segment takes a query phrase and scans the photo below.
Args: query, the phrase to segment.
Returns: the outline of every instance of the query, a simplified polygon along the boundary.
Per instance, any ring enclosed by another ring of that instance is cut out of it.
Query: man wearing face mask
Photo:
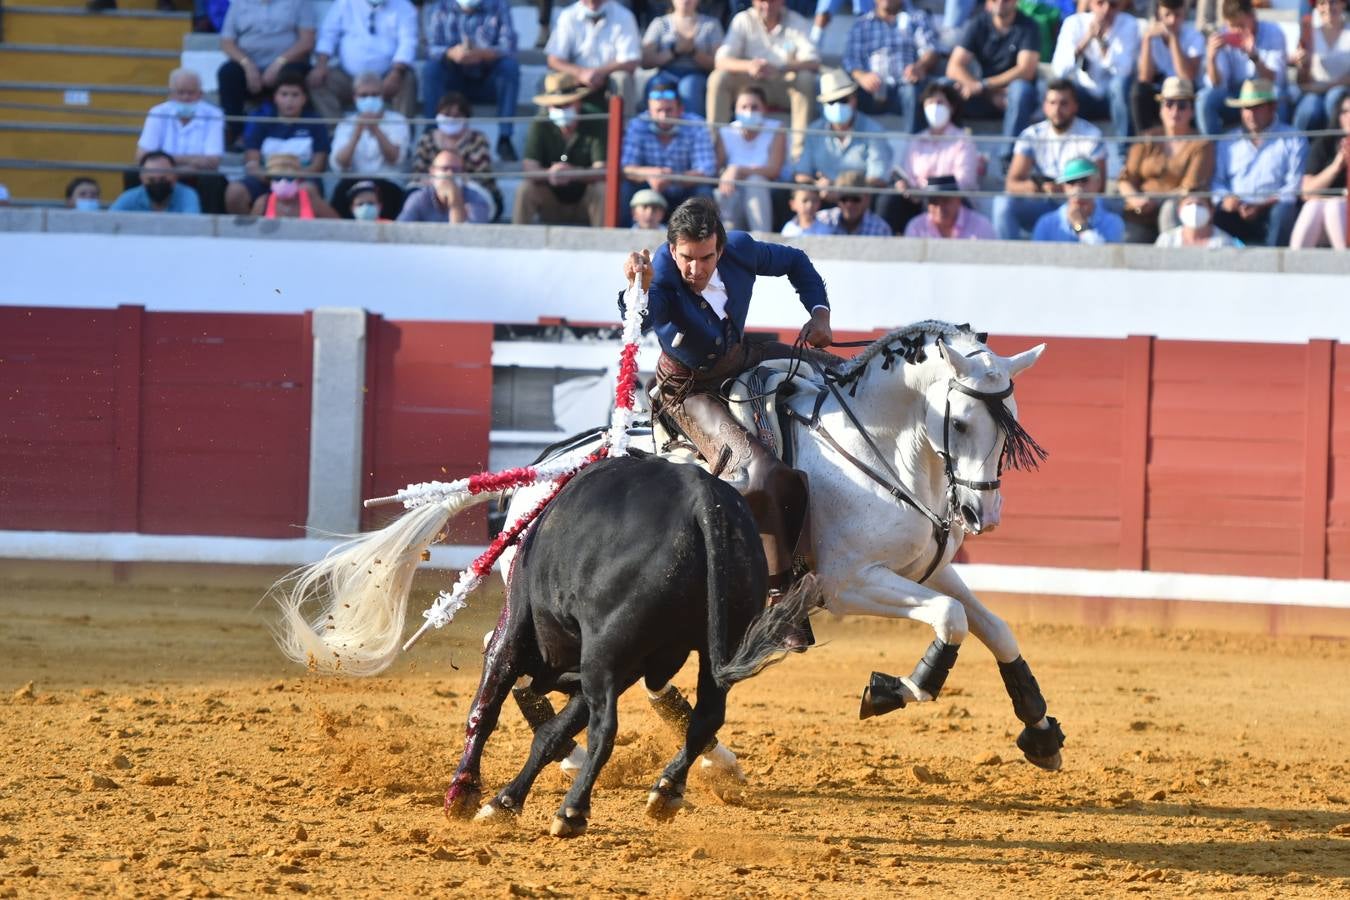
[[[431,183],[410,194],[396,221],[447,224],[478,224],[491,222],[494,212],[490,194],[478,185],[465,177],[462,159],[453,150],[444,150],[436,155],[429,173]]]
[[[67,208],[84,212],[101,211],[101,190],[97,181],[85,176],[78,176],[68,183],[65,194]]]
[[[828,70],[821,79],[821,92],[817,98],[822,105],[822,117],[811,124],[814,133],[808,135],[804,148],[794,168],[794,179],[801,183],[813,183],[827,191],[841,173],[849,170],[863,172],[867,185],[885,188],[892,161],[890,143],[886,138],[869,136],[883,132],[881,125],[867,115],[857,112],[858,86],[843,70]]]
[[[426,118],[434,117],[438,99],[447,92],[455,91],[463,94],[473,102],[495,102],[498,117],[515,117],[519,94],[520,68],[516,58],[517,38],[507,0],[438,0],[430,10],[425,36],[429,55],[421,70],[423,112]],[[512,141],[514,124],[501,121],[498,125],[497,156],[504,162],[515,162],[517,157]]]
[[[939,63],[938,37],[927,12],[905,8],[904,0],[875,0],[875,9],[855,20],[850,30],[843,58],[843,66],[861,87],[860,106],[866,112],[873,114],[900,114],[905,132],[915,132],[919,127],[917,98]]]
[[[329,8],[320,26],[315,51],[315,64],[307,77],[314,105],[326,120],[340,119],[344,107],[352,101],[355,75],[369,70],[381,76],[381,94],[390,105],[409,118],[416,114],[417,82],[413,66],[418,44],[418,12],[409,0],[337,0]],[[338,65],[329,65],[334,55],[338,60]]]
[[[223,213],[226,181],[218,172],[224,149],[224,118],[220,109],[204,101],[199,76],[191,70],[178,68],[169,75],[169,100],[150,108],[137,143],[136,158],[138,163],[154,150],[169,153],[179,162],[179,179],[184,186],[197,190],[203,211],[210,213]]]
[[[623,204],[626,211],[634,192],[645,187],[660,193],[672,208],[692,196],[712,196],[712,185],[685,181],[688,176],[714,177],[716,170],[716,154],[704,119],[684,112],[675,81],[667,76],[659,76],[648,85],[648,112],[629,121],[622,144]]]
[[[171,155],[160,151],[153,151],[142,157],[140,171],[141,186],[126,191],[117,198],[108,209],[114,212],[156,212],[190,214],[199,214],[201,210],[199,198],[195,191],[178,184],[175,173],[176,161]]]
[[[1244,243],[1213,225],[1213,204],[1208,194],[1197,193],[1184,196],[1179,202],[1177,216],[1181,224],[1160,234],[1154,245],[1160,247],[1202,247],[1206,248],[1241,247]]]
[[[395,110],[387,109],[381,91],[381,80],[379,74],[367,72],[357,76],[354,85],[356,111],[345,118],[337,127],[333,137],[330,165],[333,172],[349,176],[339,181],[331,195],[334,205],[345,199],[354,178],[369,178],[376,173],[401,169],[406,157],[411,134],[407,119]],[[382,177],[381,191],[392,197],[400,189],[392,182]]]
[[[1124,223],[1122,218],[1106,209],[1103,204],[1091,195],[1101,193],[1104,180],[1096,162],[1089,158],[1082,157],[1070,160],[1057,180],[1067,199],[1061,207],[1045,214],[1038,220],[1033,230],[1033,241],[1089,244],[1121,243],[1124,236]]]
[[[551,73],[545,79],[545,92],[532,98],[546,116],[531,123],[524,147],[523,170],[528,173],[548,173],[544,176],[524,179],[517,190],[512,220],[514,224],[587,225],[598,228],[603,224],[604,174],[606,159],[605,141],[580,128],[577,116],[588,89],[568,73]]]

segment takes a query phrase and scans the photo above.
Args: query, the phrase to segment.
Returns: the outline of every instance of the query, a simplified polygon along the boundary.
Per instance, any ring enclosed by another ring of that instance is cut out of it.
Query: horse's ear
[[[1039,358],[1047,346],[1043,343],[1028,350],[1018,354],[1008,359],[1009,377],[1013,378],[1033,365]]]
[[[953,371],[957,378],[963,378],[973,376],[974,371],[971,360],[951,348],[943,338],[938,337],[935,343],[941,357]]]

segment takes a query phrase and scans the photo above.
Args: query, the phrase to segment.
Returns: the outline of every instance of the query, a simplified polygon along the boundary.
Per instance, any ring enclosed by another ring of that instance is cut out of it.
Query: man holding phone
[[[1283,32],[1276,23],[1256,20],[1251,0],[1223,0],[1221,10],[1226,28],[1209,36],[1206,46],[1205,70],[1208,86],[1199,92],[1196,105],[1197,120],[1201,132],[1211,136],[1221,134],[1226,127],[1236,124],[1239,118],[1237,110],[1225,105],[1225,101],[1237,96],[1245,80],[1264,79],[1274,84],[1277,97],[1278,119],[1283,122],[1288,122],[1286,86],[1288,61],[1287,47]]]

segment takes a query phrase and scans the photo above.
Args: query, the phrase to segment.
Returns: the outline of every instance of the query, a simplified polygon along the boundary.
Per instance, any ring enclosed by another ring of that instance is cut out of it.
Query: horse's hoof
[[[646,815],[658,821],[667,822],[674,818],[679,811],[684,805],[683,791],[667,778],[663,777],[649,793],[646,805]]]
[[[463,785],[453,784],[447,792],[445,804],[445,813],[447,817],[467,820],[471,818],[478,807],[481,799],[481,789],[475,785]]]
[[[519,816],[519,810],[501,797],[497,797],[490,801],[481,808],[473,818],[474,822],[503,826],[513,826]]]
[[[872,672],[868,686],[864,689],[860,705],[859,714],[860,721],[906,707],[907,702],[915,699],[901,678],[878,672]]]
[[[1062,754],[1056,751],[1053,755],[1046,757],[1039,757],[1028,754],[1023,754],[1028,762],[1044,770],[1053,772],[1058,771],[1062,768]]]
[[[580,836],[586,832],[588,825],[586,817],[574,811],[570,811],[570,815],[562,813],[555,815],[550,827],[550,834],[555,837],[562,838],[570,838]]]
[[[1052,717],[1047,717],[1048,728],[1043,729],[1027,726],[1017,738],[1017,745],[1029,762],[1045,771],[1058,771],[1062,766],[1062,755],[1060,751],[1065,742],[1065,736],[1057,720]]]

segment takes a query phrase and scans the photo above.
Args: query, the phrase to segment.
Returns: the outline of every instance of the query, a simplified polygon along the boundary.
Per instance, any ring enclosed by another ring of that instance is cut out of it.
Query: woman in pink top
[[[930,178],[926,186],[927,190],[943,192],[927,197],[927,212],[910,220],[904,232],[905,238],[956,239],[995,239],[995,233],[991,222],[984,216],[965,206],[956,192],[961,189],[956,177],[949,175],[935,175]],[[941,195],[950,192],[949,196]]]
[[[924,204],[906,193],[912,188],[924,188],[936,175],[953,175],[961,190],[977,190],[979,185],[981,161],[974,144],[960,124],[959,95],[950,84],[932,83],[921,94],[921,105],[929,126],[914,136],[895,164],[894,187],[898,195],[884,195],[877,211],[892,227],[896,234],[903,233],[907,222],[924,211]]]

